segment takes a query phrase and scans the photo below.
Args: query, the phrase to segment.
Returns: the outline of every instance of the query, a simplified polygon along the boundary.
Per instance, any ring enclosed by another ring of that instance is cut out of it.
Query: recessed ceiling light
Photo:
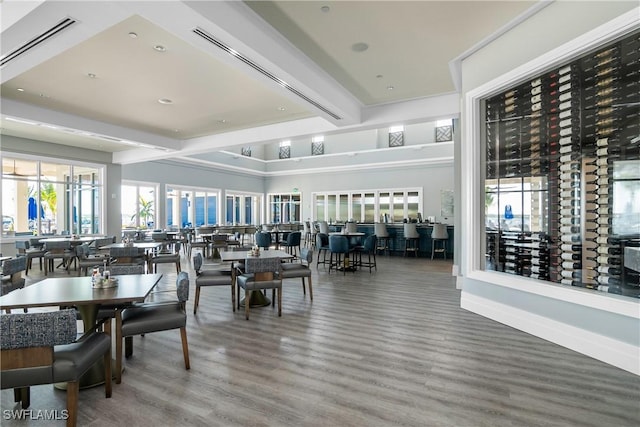
[[[369,47],[369,45],[363,42],[359,42],[352,45],[351,48],[354,52],[362,52],[366,51]]]
[[[164,46],[160,45],[155,45],[154,48],[156,51],[161,52],[165,52],[166,50],[166,48]]]
[[[388,85],[387,90],[394,90],[394,86],[389,86]]]
[[[173,101],[171,99],[165,98],[160,98],[162,99],[158,99],[158,102],[165,105],[172,104]]]
[[[381,74],[379,74],[375,76],[377,77],[375,78],[379,79],[383,78],[383,75]]]
[[[17,91],[22,92],[26,91],[25,90],[24,88],[17,88]]]
[[[322,12],[327,13],[330,11],[330,7],[326,5],[325,5],[320,8],[320,9]]]
[[[217,121],[219,122],[218,123],[224,124],[228,122],[227,121],[226,119],[221,119]]]
[[[137,33],[133,32],[129,32],[128,35],[132,38],[134,39],[138,37]]]
[[[277,109],[280,111],[285,111],[286,109],[286,108],[282,106]]]
[[[94,79],[92,78],[96,78],[96,74],[92,73],[88,73],[87,75],[88,77]]]

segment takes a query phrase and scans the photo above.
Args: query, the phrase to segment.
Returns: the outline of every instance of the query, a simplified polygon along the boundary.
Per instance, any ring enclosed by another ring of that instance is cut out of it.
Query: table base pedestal
[[[264,295],[262,291],[253,291],[250,298],[250,307],[262,307],[271,305],[271,301],[268,297]],[[245,302],[244,297],[240,302],[240,306],[244,308]]]

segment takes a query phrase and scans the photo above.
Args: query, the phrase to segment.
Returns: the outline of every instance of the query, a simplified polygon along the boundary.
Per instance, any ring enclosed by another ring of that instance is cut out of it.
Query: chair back
[[[112,264],[107,267],[109,271],[111,276],[125,275],[134,274],[144,274],[144,268],[145,268],[144,264],[127,264],[129,265],[120,264],[116,264]]]
[[[346,225],[346,231],[349,233],[353,233],[357,232],[357,227],[358,229],[357,223],[353,222],[347,222]]]
[[[303,232],[306,234],[311,232],[311,228],[310,223],[309,221],[305,221],[303,224]]]
[[[203,264],[203,257],[201,253],[197,253],[193,258],[194,269],[197,275],[199,275]]]
[[[17,258],[12,258],[4,261],[2,265],[2,274],[7,276],[9,275],[13,275],[22,271],[26,270],[27,261],[26,257],[15,257]]]
[[[449,238],[447,230],[447,224],[437,223],[433,225],[431,236],[432,239],[440,239],[444,240]]]
[[[328,249],[329,247],[329,238],[328,234],[324,233],[320,233],[316,234],[316,246],[319,250],[321,248]]]
[[[35,238],[30,238],[29,241],[30,247],[42,249],[44,247],[44,243],[40,242],[41,237],[37,237]]]
[[[385,238],[389,237],[389,234],[385,223],[375,223],[374,226],[374,234],[379,238]]]
[[[364,242],[363,245],[365,251],[369,253],[374,253],[376,249],[377,245],[377,236],[374,234],[366,237]]]
[[[290,246],[300,246],[301,244],[301,239],[302,233],[299,231],[294,231],[296,232],[292,232],[287,235],[287,245]]]
[[[144,255],[144,251],[142,248],[134,247],[111,247],[109,253],[111,258],[132,258],[141,257]]]
[[[306,248],[302,248],[300,257],[302,261],[306,262],[308,265],[312,264],[313,260],[313,250],[305,247]]]
[[[96,239],[94,244],[96,249],[98,249],[104,246],[110,245],[110,244],[114,243],[115,239],[115,236],[112,236],[108,237],[100,238]]]
[[[29,249],[30,245],[29,241],[16,241],[15,244],[16,249],[18,254],[26,254],[26,251]]]
[[[275,273],[280,272],[281,268],[281,263],[280,258],[263,258],[257,257],[253,258],[249,257],[245,259],[245,272],[249,274],[261,273],[266,272],[271,272]]]
[[[404,234],[405,238],[419,238],[419,234],[415,223],[405,223],[404,226]]]
[[[271,234],[266,232],[257,232],[255,235],[255,242],[257,246],[263,248],[268,249],[271,245]]]
[[[329,227],[327,222],[325,221],[321,221],[317,224],[319,224],[319,231],[320,233],[329,234]]]
[[[0,315],[0,350],[8,350],[32,347],[51,347],[75,342],[77,335],[77,315],[75,309],[66,309],[49,312],[15,313]]]
[[[349,252],[349,241],[346,236],[340,235],[329,235],[329,251],[335,253],[343,253],[345,254]]]
[[[163,242],[168,240],[167,234],[166,232],[158,231],[153,231],[151,235],[152,240],[158,242]]]
[[[48,251],[53,252],[60,253],[70,249],[71,245],[70,241],[48,241],[50,242],[45,242],[44,249]]]
[[[75,252],[79,259],[87,259],[89,255],[91,252],[91,248],[90,248],[88,243],[84,243],[75,247]]]
[[[178,300],[182,303],[185,303],[189,298],[189,278],[187,272],[181,271],[178,275],[176,281],[176,291]]]

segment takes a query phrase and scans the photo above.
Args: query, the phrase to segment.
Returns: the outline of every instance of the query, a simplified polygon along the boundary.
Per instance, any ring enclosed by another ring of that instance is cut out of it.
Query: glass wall
[[[267,219],[267,223],[290,223],[295,222],[297,223],[301,221],[301,195],[298,193],[288,194],[268,194],[269,206],[269,216]]]
[[[46,234],[63,232],[76,234],[101,233],[103,229],[103,178],[104,170],[102,166],[83,163],[61,162],[56,160],[25,158],[18,156],[2,156],[2,199],[3,237],[18,234]]]
[[[174,229],[189,227],[196,227],[204,225],[213,225],[218,224],[218,219],[220,194],[220,190],[215,189],[178,187],[176,186],[167,186],[166,191],[166,197],[167,227]]]
[[[157,185],[144,183],[135,183],[126,183],[121,186],[121,195],[122,201],[121,208],[122,228],[154,229],[156,225]]]
[[[640,298],[639,273],[623,267],[623,250],[625,246],[640,246],[640,35],[636,33],[484,100],[484,134],[486,162],[484,187],[485,191],[486,256],[483,261],[487,269],[578,287]]]
[[[262,221],[262,209],[261,211],[263,197],[261,194],[255,193],[235,193],[228,192],[226,195],[225,216],[227,225],[242,224],[259,225]]]

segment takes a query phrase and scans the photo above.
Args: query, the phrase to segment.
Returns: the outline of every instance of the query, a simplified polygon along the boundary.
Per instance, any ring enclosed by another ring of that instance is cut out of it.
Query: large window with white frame
[[[342,222],[349,220],[366,223],[383,222],[401,222],[405,219],[418,219],[418,213],[422,213],[422,188],[408,188],[404,189],[362,190],[347,192],[312,193],[314,219],[319,221]]]
[[[215,225],[220,223],[220,214],[221,190],[217,189],[196,188],[172,186],[167,186],[166,191],[166,197],[167,227],[176,229],[187,227],[197,227],[205,225]]]
[[[73,234],[90,234],[101,233],[104,227],[103,198],[104,165],[16,155],[2,155],[2,197],[3,237],[18,234],[44,234],[66,232]]]
[[[225,222],[227,225],[246,224],[256,225],[261,223],[263,216],[262,207],[263,195],[258,193],[236,192],[227,192],[225,198]]]
[[[267,222],[272,223],[297,223],[301,221],[301,205],[302,195],[299,193],[277,193],[277,194],[268,194],[269,205]]]
[[[121,186],[121,220],[122,228],[155,229],[157,221],[157,190],[158,184],[152,183],[124,182]]]

